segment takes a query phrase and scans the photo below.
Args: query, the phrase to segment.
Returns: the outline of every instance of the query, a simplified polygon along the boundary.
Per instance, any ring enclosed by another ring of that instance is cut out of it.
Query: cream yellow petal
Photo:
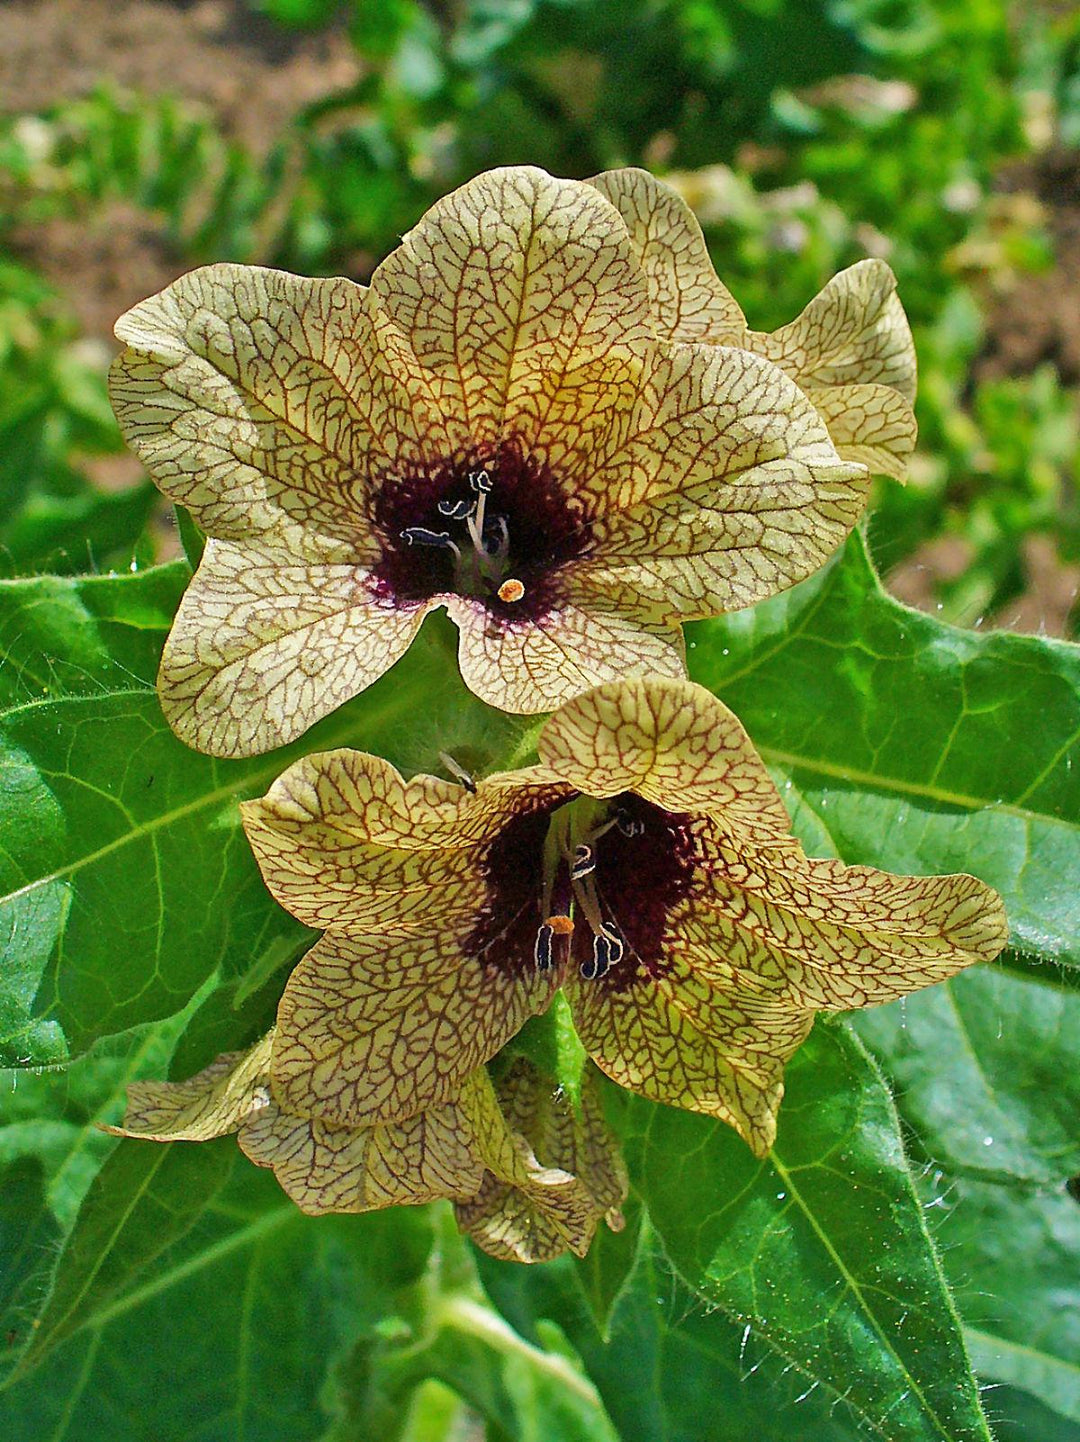
[[[715,273],[698,220],[680,195],[642,169],[626,168],[600,173],[589,181],[617,209],[626,226],[635,255],[646,279],[654,325],[660,338],[682,342],[703,341],[727,345],[739,345],[748,329],[740,306]]]
[[[595,1062],[617,1082],[652,1099],[714,1115],[734,1125],[760,1154],[771,1145],[785,1062],[808,1032],[814,1011],[874,1005],[948,978],[965,966],[994,959],[1008,940],[1004,912],[998,894],[972,876],[905,877],[831,860],[808,860],[790,831],[790,822],[761,762],[738,722],[719,700],[690,683],[651,678],[600,687],[562,708],[546,724],[539,741],[540,761],[589,796],[618,796],[625,823],[598,831],[590,879],[604,924],[620,940],[619,954],[597,976],[586,930],[575,929],[566,986],[580,1039]]]
[[[409,349],[437,407],[458,422],[461,447],[490,447],[512,432],[529,440],[548,408],[550,390],[570,384],[581,367],[632,360],[634,343],[650,336],[646,290],[623,223],[614,208],[586,183],[556,179],[537,169],[521,166],[487,171],[437,202],[374,274],[370,291],[381,318]]]
[[[221,264],[192,271],[121,317],[115,331],[126,347],[114,364],[109,389],[124,437],[168,496],[186,505],[209,535],[237,541],[259,537],[279,544],[297,560],[358,565],[372,562],[375,550],[365,504],[372,477],[417,452],[415,417],[408,393],[390,373],[376,344],[365,290],[345,279],[310,279],[255,267]]]
[[[616,1153],[601,1160],[597,1155],[601,1143],[595,1115],[587,1125],[562,1112],[560,1102],[529,1064],[518,1061],[496,1087],[497,1104],[476,1098],[473,1119],[478,1148],[488,1170],[477,1196],[455,1207],[459,1224],[486,1252],[503,1259],[529,1263],[551,1259],[569,1249],[583,1257],[601,1217],[625,1198],[625,1178],[613,1139],[605,1138],[607,1150]],[[569,1169],[583,1161],[593,1169],[593,1179],[605,1195],[599,1197],[587,1178]]]
[[[527,1058],[517,1056],[495,1083],[496,1094],[509,1127],[527,1139],[537,1156],[550,1165],[572,1173],[584,1183],[596,1203],[598,1217],[622,1206],[628,1194],[628,1177],[618,1144],[605,1121],[595,1068],[589,1066],[582,1077],[580,1104],[575,1108],[564,1091]]]
[[[906,399],[890,386],[866,383],[822,388],[809,388],[807,394],[828,426],[831,439],[843,458],[866,466],[870,473],[884,475],[901,482],[906,479],[908,458],[914,450],[917,437],[917,425],[913,409]]]
[[[281,1000],[271,1066],[272,1092],[279,1106],[292,1113],[356,1128],[403,1120],[453,1099],[468,1075],[492,1057],[531,1015],[542,1012],[550,1003],[558,978],[540,975],[533,962],[536,917],[526,917],[522,929],[520,953],[514,961],[492,961],[490,933],[470,918],[416,937],[325,935],[294,969]],[[509,917],[503,932],[522,919]]]
[[[468,1235],[486,1253],[501,1260],[529,1264],[553,1260],[571,1250],[584,1257],[596,1226],[585,1202],[571,1200],[577,1193],[575,1179],[559,1171],[537,1167],[533,1175],[532,1190],[503,1183],[487,1171],[475,1196],[454,1206],[455,1214],[460,1230]],[[577,1241],[575,1246],[550,1213],[556,1209],[562,1214],[563,1225]],[[545,1205],[537,1201],[535,1192],[543,1193]]]
[[[282,1189],[307,1213],[360,1212],[401,1204],[417,1204],[445,1198],[469,1198],[482,1186],[484,1168],[463,1110],[456,1101],[431,1109],[399,1123],[355,1129],[312,1118],[292,1117],[272,1101],[245,1121],[238,1138],[242,1150],[255,1164],[272,1168]]]
[[[594,606],[600,596],[624,607],[637,595],[672,623],[746,606],[784,589],[816,570],[840,545],[864,509],[869,485],[864,467],[841,460],[816,409],[780,368],[746,350],[705,346],[676,346],[657,352],[628,433],[610,454],[595,456],[590,495],[594,510],[586,555],[566,571],[565,598]]]
[[[765,844],[788,839],[791,824],[777,791],[743,727],[731,711],[702,686],[686,681],[654,677],[630,679],[601,686],[565,705],[545,724],[538,743],[541,763],[584,794],[603,798],[631,790],[671,812],[716,812],[741,839]]]
[[[895,276],[885,261],[867,258],[833,277],[795,320],[771,333],[750,332],[745,343],[776,362],[804,389],[870,383],[890,386],[911,404],[916,391],[916,359],[910,329],[896,290]]]
[[[714,859],[701,864],[701,884],[669,917],[670,931],[705,970],[719,957],[723,983],[753,987],[796,1006],[817,1009],[847,1009],[883,1003],[944,980],[968,965],[994,959],[1007,943],[1009,929],[998,893],[970,875],[902,876],[832,860],[809,860],[799,848],[758,850],[745,847],[738,853],[725,841],[715,847]]]
[[[458,659],[462,678],[473,693],[489,704],[510,712],[531,713],[551,710],[590,687],[619,676],[641,674],[684,676],[685,662],[681,633],[670,625],[653,619],[647,606],[631,603],[617,611],[599,594],[592,606],[564,603],[531,623],[493,627],[481,603],[455,597],[447,607],[460,632]]]
[[[571,787],[536,767],[483,780],[474,791],[425,775],[406,782],[391,764],[367,753],[341,750],[302,758],[281,775],[264,798],[242,804],[243,824],[268,888],[280,903],[311,927],[341,927],[357,934],[430,934],[482,911],[490,893],[485,868],[489,847],[513,819],[545,812],[570,794]]]
[[[427,606],[395,607],[373,593],[366,571],[350,565],[301,564],[282,552],[210,539],[199,568],[182,601],[162,657],[158,688],[165,717],[180,738],[202,752],[224,757],[252,756],[289,742],[374,681],[403,654],[421,625]]]
[[[873,473],[904,480],[906,459],[914,445],[915,353],[906,317],[895,293],[895,277],[882,260],[864,260],[835,277],[796,320],[772,334],[750,331],[738,304],[715,274],[697,219],[682,197],[643,170],[626,169],[603,173],[592,181],[621,213],[648,283],[650,302],[659,336],[683,342],[701,340],[723,345],[744,346],[776,361],[810,397],[825,419],[842,458],[867,465]]]
[[[266,1087],[273,1033],[269,1034],[247,1052],[224,1054],[192,1078],[182,1082],[137,1082],[128,1087],[128,1104],[122,1126],[102,1128],[115,1134],[165,1142],[181,1140],[205,1141],[238,1130],[245,1120],[269,1102]]]
[[[759,1156],[767,1153],[775,1137],[776,1116],[783,1094],[783,1066],[811,1029],[812,1013],[745,992],[733,994],[711,984],[680,956],[671,955],[660,977],[640,975],[625,987],[599,986],[569,976],[566,986],[578,1034],[594,1062],[616,1083],[649,1099],[713,1116],[733,1126]]]

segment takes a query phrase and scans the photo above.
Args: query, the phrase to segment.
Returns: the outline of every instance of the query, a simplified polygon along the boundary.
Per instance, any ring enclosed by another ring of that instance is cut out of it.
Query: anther
[[[437,508],[440,514],[450,519],[459,521],[465,520],[473,514],[476,506],[476,502],[467,498],[460,499],[449,499],[439,500]]]
[[[596,865],[594,854],[590,846],[582,844],[575,848],[574,858],[571,867],[571,880],[576,881],[581,879],[595,871]]]
[[[553,944],[554,930],[548,923],[544,923],[538,930],[534,945],[534,959],[538,971],[545,973],[551,970],[553,963]]]
[[[460,555],[458,548],[451,538],[448,532],[435,531],[422,527],[410,527],[401,531],[400,535],[410,546],[419,545],[450,550],[456,555]]]
[[[598,980],[604,977],[610,969],[620,961],[624,953],[624,947],[620,938],[605,930],[594,934],[593,941],[593,955],[591,959],[582,962],[579,968],[580,974],[584,980],[591,981]]]
[[[614,819],[616,827],[621,834],[629,838],[635,838],[645,833],[645,823],[642,819],[633,818],[624,811],[618,811]]]
[[[499,599],[506,603],[514,603],[519,601],[525,596],[525,588],[522,582],[514,577],[505,581],[499,586],[497,594]]]
[[[493,518],[485,534],[484,541],[484,551],[493,558],[499,560],[505,559],[509,549],[509,530],[507,522],[504,516],[499,515]],[[495,534],[494,544],[490,543],[489,536],[493,530]]]
[[[469,793],[474,794],[477,789],[476,783],[471,774],[467,771],[448,753],[444,751],[439,751],[439,758],[448,771],[452,774]]]
[[[534,958],[538,970],[543,973],[550,971],[554,964],[554,949],[556,937],[568,937],[574,932],[574,922],[568,915],[557,913],[546,918],[538,930],[534,946]]]
[[[468,478],[470,486],[478,493],[485,494],[491,491],[492,484],[492,480],[485,468],[469,474]]]

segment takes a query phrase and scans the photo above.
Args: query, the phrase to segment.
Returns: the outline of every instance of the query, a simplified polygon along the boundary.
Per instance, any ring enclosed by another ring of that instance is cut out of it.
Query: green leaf
[[[1080,1030],[1080,994],[994,968],[978,968],[904,1002],[858,1015],[855,1024],[898,1083],[898,1106],[929,1166],[922,1190],[964,1321],[969,1350],[981,1378],[1013,1387],[1011,1409],[1023,1413],[1022,1388],[1063,1419],[1058,1426],[1080,1426],[1080,1208],[1064,1189],[1066,1180],[1080,1170],[1080,1141],[1076,1126],[1080,1089],[1075,1061]]]
[[[1080,1442],[1080,1424],[1069,1421],[1037,1401],[1030,1394],[1003,1384],[995,1384],[987,1390],[986,1406],[994,1428],[995,1442],[1039,1442]]]
[[[100,491],[88,484],[74,482],[63,493],[36,488],[25,499],[23,507],[0,528],[0,569],[13,575],[52,571],[64,574],[129,563],[159,498],[156,490],[150,482],[114,492]]]
[[[117,1146],[91,1186],[60,1261],[56,1283],[15,1376],[38,1364],[51,1350],[129,1291],[140,1276],[153,1270],[156,1261],[193,1228],[227,1182],[237,1154],[234,1142],[224,1140],[198,1148],[186,1144],[146,1145],[130,1142]]]
[[[228,1138],[202,1145],[121,1142],[92,1187],[60,1258],[53,1293],[35,1325],[33,1341],[0,1401],[4,1436],[65,1436],[71,1442],[102,1436],[107,1417],[134,1419],[108,1435],[137,1442],[149,1427],[159,1437],[330,1438],[406,1438],[416,1389],[435,1377],[464,1399],[500,1434],[525,1441],[615,1442],[594,1389],[567,1348],[535,1345],[517,1335],[486,1303],[448,1208],[402,1209],[359,1217],[306,1218],[280,1193],[272,1177],[251,1167]],[[170,1377],[168,1393],[147,1404],[146,1380],[154,1375]]]
[[[432,1240],[424,1218],[406,1210],[365,1217],[308,1219],[283,1197],[272,1178],[240,1160],[230,1183],[190,1227],[172,1228],[164,1248],[148,1232],[160,1220],[150,1203],[112,1217],[115,1239],[104,1262],[116,1286],[88,1289],[70,1323],[68,1338],[29,1376],[0,1394],[0,1434],[14,1438],[64,1437],[66,1442],[96,1442],[103,1436],[134,1442],[151,1435],[162,1442],[243,1437],[249,1442],[316,1442],[328,1424],[334,1371],[360,1330],[370,1330],[391,1307],[395,1292],[421,1276]],[[207,1147],[178,1144],[154,1174],[153,1197],[163,1216],[188,1213],[187,1184],[201,1168],[217,1172]],[[79,1222],[107,1240],[108,1215]],[[164,1149],[130,1142],[120,1149],[154,1154]],[[139,1273],[135,1262],[157,1254],[153,1268]],[[220,1146],[231,1161],[236,1145],[227,1139]],[[192,1161],[170,1160],[186,1150]]]
[[[115,1052],[101,1048],[66,1067],[38,1073],[10,1072],[0,1074],[0,1167],[6,1170],[0,1194],[11,1228],[11,1241],[0,1245],[0,1334],[10,1339],[0,1356],[0,1372],[8,1373],[40,1335],[40,1317],[56,1271],[61,1241],[70,1231],[84,1199],[116,1142],[91,1125],[98,1121],[117,1122],[123,1112],[126,1083],[141,1076],[163,1076],[178,1033],[188,1018],[183,1015],[131,1034]]]
[[[1080,1426],[1080,1204],[1061,1187],[1055,1192],[1036,1192],[969,1178],[953,1178],[938,1172],[925,1183],[927,1200],[965,1324],[965,1333],[972,1359],[981,1377],[1027,1391],[1058,1416]]]
[[[796,797],[827,831],[840,856],[912,874],[972,870],[1004,895],[1015,945],[1037,959],[1080,965],[1080,649],[1048,639],[1002,633],[976,635],[949,628],[888,598],[873,573],[860,535],[854,535],[837,563],[787,593],[754,609],[687,628],[691,673],[736,711],[768,764],[783,778],[780,789],[789,805]]]
[[[680,1442],[786,1442],[805,1437],[818,1442],[852,1442],[865,1435],[842,1399],[804,1376],[719,1310],[706,1307],[678,1278],[646,1222],[605,1336],[598,1328],[583,1288],[583,1274],[567,1259],[542,1267],[525,1269],[479,1255],[479,1270],[489,1294],[510,1322],[527,1337],[539,1340],[548,1321],[558,1326],[578,1352],[624,1442],[654,1442],[658,1437]]]
[[[237,799],[260,794],[299,751],[351,744],[377,751],[407,769],[439,769],[438,752],[449,748],[476,770],[506,752],[523,725],[486,707],[466,693],[447,654],[445,618],[433,618],[406,656],[382,681],[319,726],[293,748],[246,761],[224,762],[196,754],[177,741],[164,723],[152,685],[156,659],[187,568],[174,566],[128,577],[0,582],[0,641],[11,657],[0,690],[0,933],[5,938],[8,970],[0,1004],[0,1057],[14,1064],[51,1062],[88,1048],[96,1039],[173,1014],[216,969],[225,980],[246,974],[276,944],[298,947],[307,933],[269,898],[238,822]]]
[[[639,1199],[632,1194],[622,1208],[625,1225],[621,1231],[614,1232],[606,1226],[599,1226],[585,1258],[575,1258],[573,1263],[581,1291],[589,1306],[595,1326],[604,1340],[609,1339],[613,1311],[629,1283],[638,1255],[641,1231],[646,1220]]]
[[[5,658],[0,673],[0,724],[13,712],[81,695],[99,696],[132,687],[143,691],[153,686],[162,643],[191,572],[180,562],[137,573],[63,579],[51,576],[0,581],[0,653]]]
[[[506,1061],[518,1054],[531,1060],[544,1076],[563,1088],[575,1107],[579,1106],[585,1070],[591,1064],[574,1027],[569,1005],[564,995],[559,991],[546,1013],[530,1018],[499,1055]]]
[[[778,1140],[768,1160],[758,1161],[728,1127],[693,1114],[635,1102],[629,1117],[637,1132],[628,1138],[631,1173],[669,1257],[683,1281],[705,1301],[715,1304],[828,1393],[842,1397],[873,1435],[931,1442],[987,1442],[990,1436],[961,1340],[959,1326],[903,1152],[898,1120],[884,1080],[867,1054],[841,1024],[819,1024],[789,1066]]]
[[[47,1291],[51,1260],[61,1235],[60,1227],[45,1203],[45,1170],[40,1158],[24,1156],[0,1171],[0,1349],[0,1376],[5,1375],[30,1342],[41,1299]]]
[[[863,1040],[872,1048],[897,1086],[899,1111],[914,1133],[919,1151],[947,1170],[1058,1187],[1080,1170],[1080,1070],[1075,1063],[1080,1047],[1080,995],[1031,978],[1008,973],[997,966],[975,968],[895,1004],[865,1011],[852,1018]]]
[[[618,1442],[593,1385],[583,1373],[579,1358],[559,1334],[526,1340],[490,1307],[479,1285],[471,1250],[457,1231],[450,1208],[444,1204],[428,1211],[436,1225],[436,1238],[426,1276],[411,1295],[399,1294],[394,1316],[361,1337],[341,1372],[342,1394],[348,1404],[330,1442],[351,1442],[355,1438],[378,1438],[382,1442],[414,1442],[415,1395],[433,1377],[453,1389],[488,1425],[488,1436],[524,1442]]]
[[[411,1441],[403,1427],[415,1389],[432,1376],[446,1382],[495,1429],[493,1435],[535,1442],[557,1437],[562,1442],[618,1442],[594,1388],[571,1350],[560,1347],[558,1336],[548,1336],[546,1345],[526,1341],[483,1301],[460,1291],[437,1298],[429,1308],[420,1337],[404,1329],[384,1343],[376,1342],[368,1350],[368,1375],[363,1405],[351,1411],[349,1436]]]

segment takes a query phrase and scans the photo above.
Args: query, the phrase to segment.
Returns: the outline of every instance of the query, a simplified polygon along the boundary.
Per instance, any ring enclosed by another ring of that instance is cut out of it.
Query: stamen
[[[497,594],[500,600],[506,603],[514,603],[519,601],[525,596],[525,588],[522,582],[514,577],[505,581],[499,586]]]
[[[483,537],[485,522],[485,513],[487,498],[490,487],[490,481],[488,486],[480,491],[475,508],[466,519],[467,529],[478,557],[484,558],[488,555]]]
[[[439,758],[448,771],[454,776],[469,793],[475,794],[477,789],[476,783],[471,774],[467,771],[448,753],[444,751],[439,751]]]
[[[500,561],[505,559],[509,550],[509,530],[507,522],[504,516],[500,515],[493,518],[492,527],[497,531],[498,537],[493,547],[485,539],[485,551],[493,560]]]
[[[409,546],[418,545],[450,550],[460,562],[460,550],[452,540],[448,532],[438,532],[422,527],[411,527],[404,529],[400,534]]]
[[[485,494],[491,491],[492,481],[490,476],[486,469],[482,469],[478,471],[469,474],[468,479],[469,483],[473,490],[480,494]]]
[[[596,867],[595,857],[592,849],[589,845],[581,844],[575,848],[574,858],[571,867],[571,880],[576,881],[581,879],[595,871]]]
[[[546,921],[538,930],[534,945],[534,958],[537,969],[543,973],[550,971],[553,965],[553,944],[554,930]]]
[[[626,811],[619,809],[612,820],[622,835],[633,838],[643,835],[645,830],[645,823],[642,819],[632,818]]]
[[[624,945],[620,938],[606,929],[593,935],[593,957],[580,963],[579,972],[583,979],[589,981],[599,980],[605,976],[611,968],[621,960],[624,953]]]
[[[573,893],[594,933],[599,934],[607,930],[601,912],[599,900],[591,874],[587,874],[573,883]]]
[[[476,502],[467,498],[439,500],[437,508],[440,514],[452,520],[465,520],[472,515],[476,507]]]
[[[554,950],[557,938],[568,937],[574,932],[574,922],[568,915],[557,913],[547,917],[538,930],[534,948],[534,957],[538,971],[545,972],[551,970],[555,963]]]

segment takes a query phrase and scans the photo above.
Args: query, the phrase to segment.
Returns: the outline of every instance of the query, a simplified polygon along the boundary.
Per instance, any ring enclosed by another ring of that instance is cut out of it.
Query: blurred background
[[[138,567],[178,552],[169,512],[123,449],[104,391],[116,315],[196,263],[229,259],[364,279],[433,199],[483,168],[525,160],[575,178],[624,163],[644,165],[676,186],[700,216],[718,270],[758,330],[789,321],[836,270],[866,255],[885,257],[897,273],[918,346],[920,444],[907,490],[882,481],[869,531],[876,560],[895,595],[964,626],[1007,627],[1075,637],[1080,629],[1080,9],[1071,4],[994,0],[8,0],[0,5],[0,574]]]

